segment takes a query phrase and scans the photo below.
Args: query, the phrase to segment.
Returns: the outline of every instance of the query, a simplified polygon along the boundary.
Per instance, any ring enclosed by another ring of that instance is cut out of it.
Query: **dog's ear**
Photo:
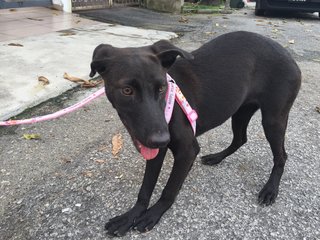
[[[107,59],[104,59],[100,60],[95,60],[91,62],[91,71],[89,75],[90,77],[94,77],[94,75],[98,72],[100,74],[106,70],[106,68],[108,60]]]
[[[191,60],[194,58],[192,54],[185,51],[175,46],[168,41],[164,40],[160,40],[152,45],[152,48],[161,62],[162,66],[165,68],[169,68],[175,61],[177,56],[180,56],[186,59]]]
[[[91,77],[92,77],[98,72],[99,74],[105,71],[106,70],[107,60],[108,62],[107,58],[112,55],[113,48],[111,45],[105,44],[101,44],[95,48],[93,52],[93,55],[91,65],[91,71],[89,75]]]
[[[157,56],[160,60],[163,67],[166,68],[170,68],[171,66],[175,61],[178,55],[189,60],[192,60],[194,56],[184,51],[177,50],[175,49],[171,49],[173,50],[169,50],[158,53]]]

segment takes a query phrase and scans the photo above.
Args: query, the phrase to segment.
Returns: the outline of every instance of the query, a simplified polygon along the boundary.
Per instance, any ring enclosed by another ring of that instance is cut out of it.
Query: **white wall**
[[[71,13],[72,11],[72,7],[71,0],[52,0],[52,1],[54,8],[59,9],[57,10],[62,10],[62,11]]]

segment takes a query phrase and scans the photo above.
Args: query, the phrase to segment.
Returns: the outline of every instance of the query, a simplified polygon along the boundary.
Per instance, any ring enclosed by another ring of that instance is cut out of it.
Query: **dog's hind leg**
[[[232,142],[229,147],[222,151],[218,153],[212,154],[207,155],[202,157],[202,163],[206,165],[214,165],[219,163],[225,158],[233,153],[244,144],[247,142],[247,127],[250,120],[253,115],[257,110],[259,108],[258,105],[254,104],[249,104],[241,107],[239,109],[232,117],[232,124],[233,138]]]
[[[285,164],[287,157],[284,146],[285,134],[286,129],[287,125],[288,116],[288,112],[284,113],[280,113],[268,112],[262,111],[262,122],[266,137],[271,147],[273,155],[273,159],[274,165],[269,179],[265,185],[260,192],[258,198],[259,203],[262,204],[270,205],[275,202],[278,192],[280,182],[284,169]]]

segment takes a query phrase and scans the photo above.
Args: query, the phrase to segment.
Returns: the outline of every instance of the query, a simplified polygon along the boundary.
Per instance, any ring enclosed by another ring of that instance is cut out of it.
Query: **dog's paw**
[[[160,219],[162,215],[163,214],[155,211],[151,208],[144,214],[135,220],[134,226],[133,228],[138,231],[142,233],[150,231],[156,225]]]
[[[214,154],[211,154],[204,156],[201,157],[201,160],[202,164],[206,165],[210,165],[210,166],[218,164],[226,157],[222,154],[218,153]]]
[[[109,235],[114,236],[123,236],[132,228],[136,218],[140,216],[145,210],[145,208],[143,207],[134,207],[129,211],[127,212],[122,215],[115,217],[109,220],[109,222],[105,224],[105,229]]]
[[[105,224],[105,229],[109,235],[116,236],[123,236],[132,228],[134,220],[130,217],[125,214],[124,215],[118,216],[109,220],[109,222]]]
[[[265,206],[272,205],[275,201],[275,200],[277,197],[278,193],[278,189],[274,187],[267,183],[260,192],[258,196],[258,201],[260,205],[267,205]]]
[[[159,221],[159,218],[160,220],[161,216],[156,216],[149,213],[151,212],[146,212],[146,213],[141,216],[142,217],[137,218],[134,224],[134,229],[142,233],[150,231]]]

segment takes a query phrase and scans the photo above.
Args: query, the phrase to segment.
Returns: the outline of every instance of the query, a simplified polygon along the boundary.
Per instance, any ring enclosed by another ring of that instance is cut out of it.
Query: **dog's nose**
[[[170,136],[169,132],[166,132],[162,133],[155,133],[149,136],[147,143],[149,147],[154,148],[159,148],[167,146],[167,145],[170,141]]]

